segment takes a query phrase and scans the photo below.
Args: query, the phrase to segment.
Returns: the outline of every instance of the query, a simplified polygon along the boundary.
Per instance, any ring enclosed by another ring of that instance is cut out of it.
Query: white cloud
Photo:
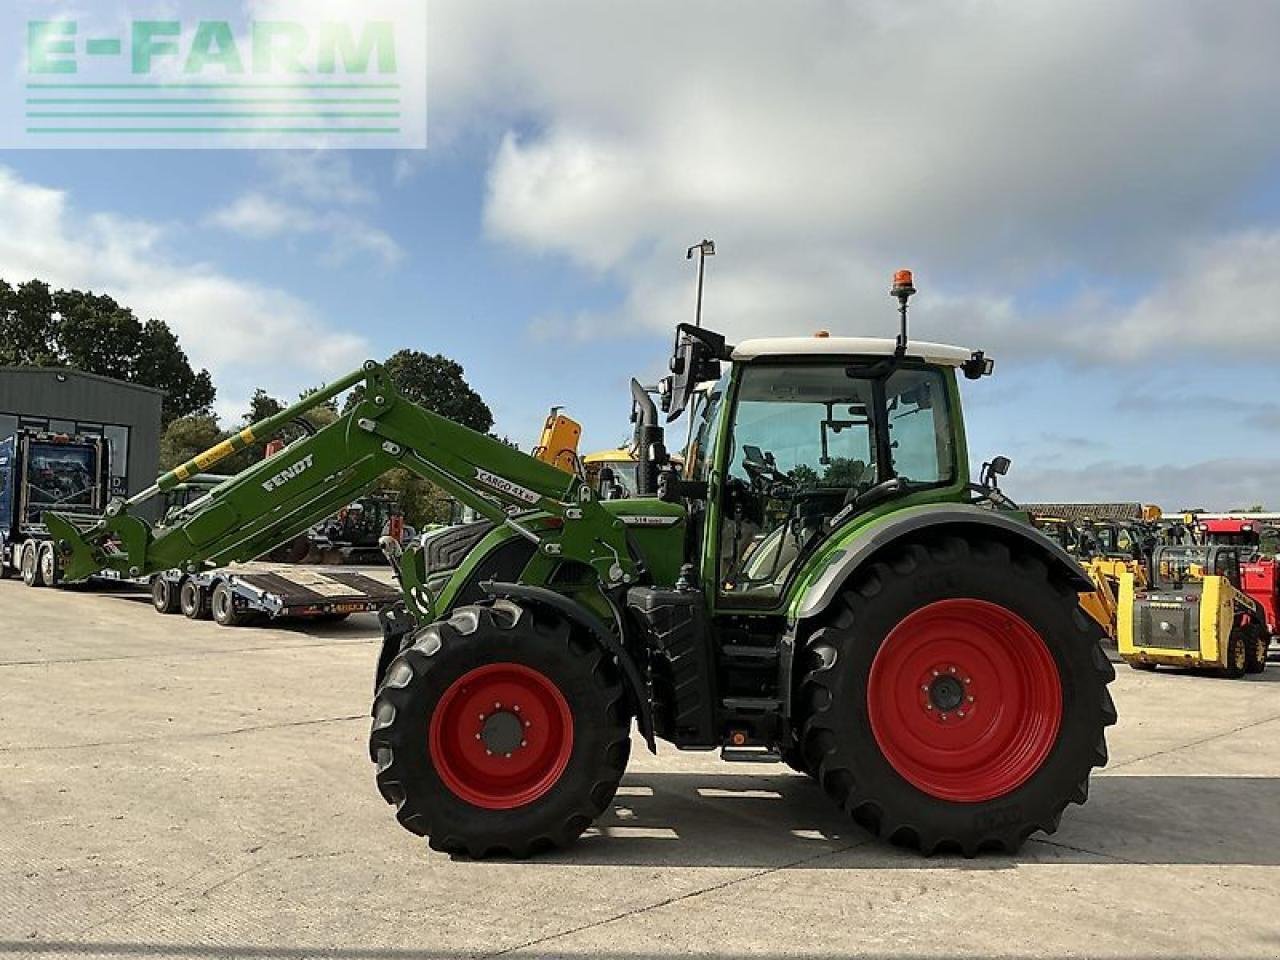
[[[490,165],[486,223],[493,236],[531,251],[561,255],[622,280],[628,301],[602,328],[628,322],[665,327],[691,310],[682,249],[707,233],[721,245],[706,303],[731,334],[830,327],[855,333],[892,329],[883,289],[892,268],[913,265],[922,283],[917,322],[993,338],[993,351],[1052,349],[1088,356],[1099,325],[1086,315],[1076,330],[1062,330],[1063,315],[1097,310],[1124,341],[1119,356],[1149,355],[1172,341],[1151,330],[1191,330],[1207,314],[1216,289],[1214,246],[1237,243],[1242,196],[1278,168],[1280,126],[1264,123],[1280,93],[1271,38],[1280,33],[1280,6],[1242,3],[1227,16],[1212,7],[1151,1],[1120,5],[1028,3],[736,2],[730,22],[715,4],[467,3],[455,0],[432,7],[432,137],[447,139],[480,123],[508,131]],[[1025,294],[1063,276],[1096,278],[1095,289],[1066,309],[1024,308]],[[1280,340],[1257,308],[1244,315],[1219,311],[1216,335],[1197,334],[1197,347],[1232,354],[1227,328]],[[1110,292],[1150,288],[1146,305],[1127,306]]]
[[[311,151],[271,151],[262,155],[262,163],[270,173],[274,185],[280,190],[294,194],[310,202],[328,205],[355,205],[371,203],[376,199],[376,191],[357,177],[350,157],[343,153],[331,150]]]
[[[215,211],[208,219],[215,226],[251,237],[267,238],[301,229],[306,229],[311,220],[311,214],[256,192],[250,192],[242,195],[229,206]]]
[[[1139,464],[1107,460],[1064,469],[1044,468],[1019,469],[1016,464],[1001,487],[1018,502],[1133,502],[1154,503],[1171,512],[1186,508],[1225,510],[1261,503],[1273,509],[1280,508],[1276,493],[1280,490],[1280,458],[1253,457],[1249,458],[1223,458],[1191,462]]]
[[[0,167],[0,267],[0,275],[13,284],[37,277],[56,286],[91,290],[113,296],[143,318],[162,318],[178,335],[194,366],[209,368],[219,389],[219,411],[239,415],[254,387],[261,386],[285,396],[347,371],[368,354],[368,345],[362,337],[330,328],[305,301],[283,290],[229,276],[210,264],[181,260],[166,252],[171,237],[165,226],[101,213],[87,215],[73,208],[67,194],[24,181],[10,171]]]
[[[316,235],[324,239],[326,247],[325,262],[336,265],[350,261],[355,254],[368,254],[387,266],[393,266],[403,260],[403,250],[389,234],[359,218],[341,211],[322,212],[276,200],[259,192],[242,193],[230,206],[215,211],[207,218],[210,225],[255,239],[266,239],[284,236]]]

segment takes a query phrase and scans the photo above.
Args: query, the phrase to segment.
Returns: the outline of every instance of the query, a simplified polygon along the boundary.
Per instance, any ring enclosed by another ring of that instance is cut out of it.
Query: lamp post
[[[699,256],[695,316],[695,327],[701,327],[701,317],[702,295],[706,257],[715,255],[715,244],[713,240],[704,238],[701,242],[689,247],[686,254],[686,260],[692,259],[695,251],[698,251]]]

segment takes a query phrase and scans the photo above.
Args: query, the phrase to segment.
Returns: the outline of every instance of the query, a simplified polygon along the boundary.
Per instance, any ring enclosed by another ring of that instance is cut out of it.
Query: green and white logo
[[[177,5],[150,1],[92,4],[89,10],[68,3],[21,0],[9,8],[21,19],[20,29],[2,31],[20,44],[0,143],[2,147],[426,148],[426,0],[197,0]]]

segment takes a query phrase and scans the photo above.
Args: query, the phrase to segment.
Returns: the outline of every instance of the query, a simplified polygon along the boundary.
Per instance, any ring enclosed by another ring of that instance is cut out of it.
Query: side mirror
[[[999,486],[998,477],[1006,476],[1011,466],[1011,460],[1004,456],[997,456],[983,464],[980,474],[979,482],[981,486],[990,490],[996,490]]]
[[[677,325],[676,337],[670,364],[669,388],[662,399],[668,422],[675,420],[686,408],[698,383],[720,378],[720,361],[730,359],[732,351],[723,336],[712,331],[686,323]]]

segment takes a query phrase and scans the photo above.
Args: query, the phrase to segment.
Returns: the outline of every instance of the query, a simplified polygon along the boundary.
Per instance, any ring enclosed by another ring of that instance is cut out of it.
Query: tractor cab
[[[659,498],[688,505],[697,568],[714,610],[787,610],[792,585],[846,526],[873,513],[915,505],[968,499],[971,490],[956,370],[974,380],[992,372],[993,362],[980,351],[907,339],[907,300],[915,292],[909,271],[901,271],[891,292],[898,300],[902,326],[898,338],[834,337],[822,330],[811,337],[751,339],[730,347],[724,336],[696,325],[679,324],[669,370],[659,392],[668,422],[691,410],[683,468],[658,464]],[[660,434],[641,437],[637,426],[637,450],[662,449]]]
[[[819,336],[745,341],[727,352],[728,367],[702,406],[690,441],[682,483],[667,488],[689,493],[703,538],[703,578],[725,606],[773,606],[780,602],[797,561],[812,555],[831,532],[845,521],[892,501],[927,502],[938,497],[953,499],[968,485],[967,460],[954,371],[973,357],[971,350],[916,342],[908,355],[895,359],[895,341]]]

